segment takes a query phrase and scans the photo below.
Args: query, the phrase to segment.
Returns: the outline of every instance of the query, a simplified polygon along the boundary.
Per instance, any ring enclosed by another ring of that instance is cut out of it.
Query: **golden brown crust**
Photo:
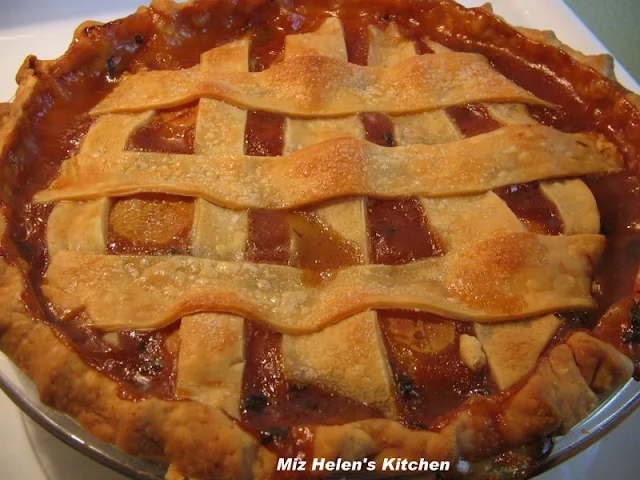
[[[583,376],[594,392],[600,395],[606,395],[618,385],[629,379],[633,370],[631,362],[614,347],[593,337],[585,332],[579,332],[574,334],[566,341],[574,353],[576,362]]]
[[[106,330],[151,329],[169,325],[185,315],[205,311],[227,311],[258,320],[283,333],[300,334],[316,332],[353,314],[372,308],[414,308],[462,320],[492,323],[562,310],[594,307],[591,292],[592,263],[601,257],[605,241],[602,235],[544,236],[525,232],[491,238],[443,256],[401,265],[356,265],[335,271],[320,285],[307,285],[305,270],[287,266],[246,262],[231,263],[185,256],[136,256],[90,255],[62,250],[51,261],[41,289],[61,319],[66,320],[79,311],[87,312],[92,325]]]
[[[197,400],[205,404],[219,407],[235,418],[240,418],[240,411],[243,373],[245,365],[244,350],[244,318],[214,312],[182,317],[179,332],[180,340],[176,392],[179,397]]]
[[[608,54],[587,55],[563,43],[557,36],[555,32],[546,30],[540,30],[523,27],[516,27],[516,30],[528,38],[543,43],[553,46],[567,53],[575,60],[592,68],[604,76],[616,80],[614,58]],[[640,95],[629,91],[626,98],[640,111]],[[495,15],[491,2],[480,7]]]
[[[488,358],[494,380],[502,390],[509,388],[533,369],[542,353],[562,322],[556,315],[550,315],[497,325],[475,325],[475,332]]]
[[[243,431],[220,410],[190,401],[171,402],[150,398],[136,402],[121,399],[118,395],[118,385],[84,363],[76,353],[58,339],[50,327],[31,318],[20,298],[25,286],[22,271],[4,261],[0,261],[0,301],[5,308],[0,315],[0,348],[35,382],[44,403],[72,416],[89,431],[102,440],[114,444],[129,454],[158,461],[174,460],[185,474],[213,478],[263,478],[259,470],[271,471],[274,467],[274,455],[258,445],[255,439]],[[214,457],[212,452],[222,452]]]
[[[172,471],[198,478],[267,478],[275,469],[275,455],[260,445],[217,409],[194,402],[169,402],[151,398],[135,403],[118,398],[116,383],[86,365],[75,352],[59,340],[50,327],[33,319],[22,300],[26,286],[24,273],[6,259],[0,259],[0,332],[0,347],[36,382],[44,402],[71,415],[95,435],[118,446],[130,454],[161,461],[173,462]],[[614,348],[584,332],[572,334],[564,343],[553,348],[532,374],[509,399],[499,427],[494,425],[480,414],[471,418],[463,408],[440,432],[422,432],[407,429],[390,420],[374,420],[334,427],[316,428],[315,455],[329,458],[357,459],[366,456],[381,458],[392,456],[455,461],[461,455],[474,456],[480,443],[486,446],[487,437],[495,439],[497,448],[501,437],[510,445],[518,445],[557,431],[566,431],[591,411],[600,398],[630,377],[632,363]],[[11,108],[4,107],[0,119],[0,157],[4,157],[14,138],[18,124],[38,84],[34,59],[28,59],[19,75],[20,87]],[[174,14],[184,7],[167,0],[154,1],[154,8]],[[0,234],[7,249],[6,218],[0,215]],[[56,67],[64,70],[64,59]]]
[[[0,103],[0,128],[8,118],[10,114],[13,109],[12,103]]]
[[[285,376],[303,385],[313,383],[354,399],[366,405],[372,405],[389,418],[398,419],[391,368],[386,361],[384,344],[379,328],[375,312],[368,311],[348,318],[313,335],[299,336],[284,336],[281,347]]]
[[[564,51],[568,54],[575,60],[589,66],[603,75],[611,78],[615,78],[614,65],[614,59],[610,54],[587,55],[563,43],[557,36],[555,32],[548,30],[541,30],[524,27],[516,27],[517,31],[532,40],[553,46]],[[497,16],[494,11],[491,3],[486,3],[480,7]]]
[[[561,42],[553,31],[543,31],[522,27],[517,30],[529,38],[561,49],[567,53],[578,62],[588,65],[603,75],[611,78],[615,78],[614,71],[614,64],[613,57],[607,54],[593,55],[586,55],[576,50]]]
[[[476,54],[449,53],[438,56],[416,56],[388,68],[365,67],[321,55],[291,57],[261,72],[240,72],[209,70],[204,72],[197,68],[174,71],[163,70],[146,72],[124,77],[117,87],[91,111],[92,116],[110,113],[134,112],[179,106],[200,98],[220,99],[242,108],[270,111],[301,117],[331,117],[348,115],[360,112],[382,112],[400,115],[481,101],[516,102],[550,106],[495,71],[484,57]],[[439,78],[448,78],[449,82],[443,85]]]
[[[483,192],[501,186],[552,178],[620,171],[622,160],[614,146],[599,134],[566,134],[542,125],[513,125],[482,135],[441,145],[420,145],[396,147],[392,150],[359,139],[343,138],[323,142],[283,157],[262,157],[235,155],[210,157],[204,156],[157,153],[126,152],[100,155],[79,154],[66,160],[61,167],[60,175],[45,189],[34,195],[34,203],[128,195],[143,192],[159,192],[203,198],[219,205],[232,208],[264,208],[271,209],[294,208],[333,198],[354,195],[366,195],[387,198],[417,195],[428,197],[455,196]],[[427,167],[436,163],[439,169]]]
[[[37,86],[38,80],[31,70],[19,74],[20,82],[20,86],[12,102],[8,104],[3,103],[2,114],[0,121],[0,158],[5,158],[8,150],[14,140],[18,125],[22,119],[24,111],[31,99]]]
[[[316,434],[314,457],[357,459],[365,456],[379,459],[398,456],[409,459],[424,458],[455,463],[460,456],[473,459],[482,448],[497,451],[501,440],[511,447],[526,444],[557,431],[564,433],[586,416],[597,404],[597,397],[593,390],[598,387],[582,376],[574,356],[580,356],[582,342],[587,342],[592,350],[590,354],[608,358],[602,374],[612,373],[614,379],[629,378],[633,368],[630,360],[605,343],[582,333],[573,334],[567,343],[554,347],[547,358],[541,361],[533,373],[515,394],[507,399],[499,426],[493,423],[493,414],[478,408],[471,417],[467,409],[461,408],[444,429],[437,432],[424,432],[407,429],[387,420],[372,420],[334,427],[317,427]]]
[[[174,467],[184,474],[202,478],[263,478],[275,468],[275,457],[235,425],[218,410],[193,402],[168,402],[152,398],[134,404],[117,396],[117,385],[87,366],[80,358],[57,339],[49,327],[30,318],[20,298],[24,286],[22,273],[17,268],[1,261],[0,300],[8,307],[0,317],[1,347],[38,385],[44,402],[72,416],[99,438],[115,444],[130,454],[157,460],[172,459]],[[490,418],[478,413],[470,418],[464,408],[441,432],[422,432],[407,429],[390,420],[373,420],[333,427],[317,427],[313,454],[327,458],[359,459],[365,456],[381,459],[398,455],[406,459],[422,458],[455,462],[459,455],[473,456],[479,443],[487,447],[486,434],[504,438],[509,445],[520,445],[560,429],[565,432],[593,409],[597,402],[596,393],[605,394],[631,374],[631,361],[608,345],[580,331],[551,351],[548,359],[542,361],[521,389],[511,397],[503,414],[503,425],[495,432]],[[212,456],[212,451],[225,454]]]

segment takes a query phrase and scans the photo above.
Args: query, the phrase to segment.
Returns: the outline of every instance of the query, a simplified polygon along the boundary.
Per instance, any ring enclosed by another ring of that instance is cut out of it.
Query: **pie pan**
[[[94,440],[85,439],[86,435],[82,430],[78,430],[74,423],[65,417],[38,406],[37,396],[27,382],[20,382],[24,387],[14,386],[3,378],[2,383],[3,390],[28,414],[34,418],[48,430],[71,445],[103,463],[135,478],[162,478],[162,469],[151,463],[137,461],[121,454],[117,451]],[[601,406],[588,418],[559,440],[554,451],[544,464],[543,469],[549,468],[582,450],[600,438],[632,412],[639,400],[637,388],[633,382],[629,382],[603,402]]]
[[[0,370],[0,389],[28,416],[48,432],[79,452],[116,471],[137,480],[163,480],[166,468],[161,465],[132,457],[115,448],[100,441],[89,434],[71,418],[42,404],[32,382],[17,369],[13,369],[17,382],[11,381],[5,373]],[[559,465],[585,450],[604,437],[634,412],[640,404],[640,385],[634,380],[629,380],[626,384],[613,393],[590,415],[565,435],[555,439],[553,450],[540,466],[539,474]]]

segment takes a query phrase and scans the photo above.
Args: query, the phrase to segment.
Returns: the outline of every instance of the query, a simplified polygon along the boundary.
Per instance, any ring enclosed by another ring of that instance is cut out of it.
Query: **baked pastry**
[[[640,332],[640,310],[634,296],[638,258],[638,158],[640,115],[630,94],[596,70],[606,68],[533,32],[518,32],[484,9],[467,10],[448,0],[343,2],[219,0],[176,4],[161,0],[109,25],[81,25],[67,54],[52,63],[28,58],[19,74],[20,87],[13,105],[4,108],[0,133],[3,178],[0,346],[37,384],[44,402],[73,416],[92,433],[134,455],[169,464],[167,478],[299,478],[370,468],[386,475],[451,467],[442,477],[521,478],[532,474],[549,447],[549,436],[567,431],[597,406],[598,401],[632,376]]]

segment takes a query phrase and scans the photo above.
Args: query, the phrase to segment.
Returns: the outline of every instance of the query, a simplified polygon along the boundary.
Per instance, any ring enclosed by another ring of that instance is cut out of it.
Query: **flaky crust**
[[[101,440],[112,443],[131,455],[171,464],[170,478],[186,475],[192,478],[270,478],[275,472],[276,455],[261,445],[220,410],[192,401],[168,402],[151,397],[134,403],[118,396],[118,384],[90,367],[45,324],[36,320],[24,301],[30,288],[22,261],[17,257],[9,236],[7,214],[0,213],[1,260],[0,265],[0,347],[35,383],[44,403],[70,415]],[[319,426],[315,428],[314,455],[318,457],[353,459],[365,457],[380,459],[393,456],[411,459],[424,458],[455,462],[461,457],[474,459],[481,449],[484,457],[494,455],[503,448],[521,445],[553,433],[567,431],[596,407],[598,401],[630,377],[633,367],[632,362],[613,347],[584,332],[575,332],[551,350],[530,375],[505,396],[500,422],[495,422],[489,410],[474,409],[475,399],[451,414],[445,426],[437,431],[410,430],[391,420],[371,420],[339,426]],[[21,119],[39,87],[39,76],[55,70],[57,75],[73,66],[73,61],[63,57],[55,62],[35,62],[35,58],[28,58],[18,77],[19,88],[11,107],[3,106],[0,112],[0,157],[4,158],[16,136]],[[185,7],[167,0],[153,2],[153,7],[173,14]],[[8,166],[3,164],[3,183],[7,177]],[[544,35],[527,31],[528,36]]]
[[[118,385],[86,365],[76,353],[59,340],[47,325],[32,320],[21,299],[25,286],[24,277],[19,268],[2,261],[0,265],[0,302],[7,307],[0,316],[0,346],[36,384],[44,403],[70,415],[101,440],[114,444],[129,454],[162,462],[170,459],[182,474],[198,478],[268,478],[275,469],[276,456],[242,430],[218,409],[190,401],[172,402],[151,398],[138,402],[124,400],[117,396]],[[611,346],[583,332],[577,332],[552,350],[518,391],[505,401],[502,422],[496,426],[489,415],[469,415],[469,409],[460,409],[446,426],[438,432],[410,430],[391,420],[371,420],[333,427],[316,427],[314,453],[315,457],[353,459],[365,457],[380,459],[391,457],[455,462],[460,457],[475,458],[480,444],[486,445],[487,437],[504,438],[508,447],[521,445],[557,431],[564,433],[589,413],[598,403],[598,395],[605,395],[631,376],[633,366],[631,361]]]
[[[173,459],[185,474],[205,478],[266,478],[275,466],[275,455],[259,445],[256,440],[243,431],[220,410],[192,401],[171,402],[150,398],[135,403],[118,397],[118,384],[86,365],[75,352],[62,342],[47,325],[33,320],[21,298],[26,288],[23,271],[3,260],[0,264],[0,303],[5,307],[0,317],[0,347],[35,383],[44,403],[73,417],[89,431],[103,441],[114,444],[129,454],[161,462]]]
[[[63,199],[82,199],[134,193],[140,189],[203,198],[220,205],[238,209],[248,208],[269,209],[297,208],[328,199],[356,195],[366,195],[385,198],[423,195],[432,197],[464,195],[486,191],[500,186],[558,177],[617,171],[621,169],[621,159],[614,146],[599,134],[564,134],[550,127],[535,125],[514,125],[484,135],[441,145],[396,146],[392,152],[363,140],[345,138],[321,143],[283,157],[220,156],[211,161],[206,157],[189,155],[189,161],[181,154],[126,153],[114,155],[77,155],[63,162],[60,174],[46,190],[36,193],[34,203],[40,203]],[[423,168],[436,160],[442,165],[437,171]],[[224,174],[216,178],[221,163],[225,165]],[[527,157],[518,154],[522,151],[528,151]],[[496,169],[506,173],[495,176]],[[91,182],[91,178],[100,178],[100,182]]]
[[[195,478],[268,478],[274,471],[277,457],[241,429],[218,409],[190,401],[171,402],[150,398],[137,402],[124,401],[117,395],[118,385],[89,367],[43,323],[33,321],[21,299],[25,286],[24,277],[19,268],[2,261],[0,265],[0,302],[7,307],[0,316],[0,346],[36,384],[44,403],[70,415],[101,440],[114,444],[129,454],[162,462],[169,460],[174,463],[173,469]],[[364,457],[380,459],[394,457],[456,462],[460,457],[475,458],[480,445],[487,445],[486,438],[504,438],[507,447],[518,446],[555,432],[565,433],[597,405],[599,396],[605,395],[631,375],[633,366],[631,361],[611,346],[583,332],[577,332],[552,350],[515,394],[504,400],[502,422],[495,424],[490,414],[477,410],[473,416],[466,407],[458,410],[447,425],[439,431],[412,431],[391,420],[370,420],[339,426],[318,426],[315,431],[314,457],[356,459]],[[495,444],[491,453],[498,453],[499,445]]]
[[[489,323],[508,319],[523,318],[564,308],[589,308],[594,305],[590,295],[591,259],[599,258],[604,247],[604,237],[597,235],[545,237],[526,232],[488,240],[445,257],[399,266],[356,266],[343,268],[325,285],[309,288],[302,281],[303,270],[290,267],[261,264],[246,266],[180,256],[164,259],[142,256],[87,255],[64,251],[57,254],[51,261],[42,289],[61,320],[78,311],[85,311],[92,320],[92,325],[105,330],[126,330],[133,327],[155,329],[169,325],[185,315],[208,309],[237,313],[267,324],[276,331],[292,334],[312,333],[346,318],[353,312],[379,308],[417,308],[452,318]],[[269,279],[268,286],[256,289],[255,276]],[[465,278],[465,289],[457,285],[457,278]],[[180,275],[188,276],[186,284],[181,282]],[[115,298],[122,299],[114,306]]]

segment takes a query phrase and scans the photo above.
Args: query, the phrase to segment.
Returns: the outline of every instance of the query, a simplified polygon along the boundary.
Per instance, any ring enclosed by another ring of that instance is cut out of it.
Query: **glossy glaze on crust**
[[[27,335],[24,330],[42,315],[21,284],[22,278],[15,265],[22,264],[4,234],[3,292],[10,307],[2,318],[3,346],[41,386],[44,400],[74,414],[94,432],[135,454],[173,461],[183,473],[199,476],[206,470],[218,477],[260,477],[273,468],[273,456],[238,428],[223,420],[220,413],[200,406],[188,410],[180,402],[173,404],[149,398],[132,406],[115,397],[113,383],[89,369],[63,346],[50,353],[55,368],[27,356],[42,341],[53,341],[49,328],[40,323]],[[350,456],[374,454],[379,458],[400,451],[405,457],[422,456],[438,459],[492,455],[506,447],[519,444],[568,426],[584,416],[595,404],[594,392],[604,393],[628,376],[629,364],[608,346],[575,333],[569,340],[554,349],[531,376],[504,398],[476,401],[467,409],[476,415],[476,421],[468,418],[466,408],[452,412],[441,431],[428,432],[410,431],[387,420],[370,420],[338,427],[318,427],[314,447],[316,454]],[[90,28],[67,57],[54,64],[42,66],[32,63],[40,82],[37,87],[28,86],[35,78],[26,70],[22,91],[8,120],[4,122],[3,154],[19,127],[7,127],[21,111],[21,99],[33,92],[32,108],[49,107],[64,98],[66,85],[93,71],[99,92],[109,90],[102,82],[102,76],[116,78],[129,62],[130,68],[189,66],[197,62],[196,48],[178,47],[180,53],[173,58],[154,56],[153,48],[162,49],[162,29],[169,39],[173,34],[165,22],[168,17],[175,16],[178,22],[197,14],[205,3],[179,8],[171,4],[157,4],[154,10],[108,26]],[[555,51],[530,43],[482,12],[466,13],[444,2],[427,2],[427,18],[441,18],[448,13],[465,18],[478,18],[484,27],[461,25],[458,32],[430,31],[432,37],[454,48],[480,50],[506,71],[520,61],[507,58],[479,40],[461,36],[464,32],[482,36],[487,32],[499,33],[496,45],[508,37],[513,45],[528,45],[543,62],[560,65],[563,74],[573,76],[583,68]],[[637,115],[624,100],[614,84],[584,71],[576,90],[583,90],[584,79],[594,80],[598,88],[611,91],[617,102],[615,107],[592,111],[570,96],[559,93],[550,99],[566,106],[569,113],[565,118],[547,110],[535,110],[534,114],[545,121],[569,130],[585,128],[585,123],[577,126],[574,119],[585,113],[602,117],[585,122],[606,134],[624,153],[628,166],[636,166],[636,131],[627,131],[625,140],[607,124],[623,124],[612,111],[626,111],[627,117]],[[13,215],[6,216],[19,225],[12,239],[19,242],[20,254],[36,262],[30,278],[36,291],[47,260],[39,248],[37,231],[46,220],[47,211],[21,212],[17,206],[48,181],[60,160],[73,152],[74,144],[88,126],[85,116],[68,130],[67,138],[33,184],[33,190],[20,191],[6,203],[14,206]],[[215,43],[230,38],[252,8],[261,9],[260,5],[242,4],[236,13],[228,34],[212,39]],[[630,212],[608,236],[634,246],[635,236],[621,233],[623,228],[635,219],[635,212]],[[207,443],[216,446],[228,445],[229,455],[206,462],[201,450]],[[541,409],[548,413],[526,431],[517,428],[530,409]],[[193,436],[186,435],[187,427],[216,420],[220,425],[214,432],[204,430]],[[263,40],[266,56],[278,56],[277,37]],[[628,289],[613,293],[604,290],[602,305],[608,305],[628,293]],[[612,322],[624,330],[629,318],[623,306]],[[372,8],[377,20],[389,14],[385,2]],[[615,344],[616,327],[602,328],[602,337]],[[117,420],[108,413],[113,404],[130,413]],[[67,391],[46,386],[46,376],[70,387]],[[20,152],[9,152],[7,165],[20,167]],[[75,61],[83,65],[91,65],[83,74],[69,75]],[[497,416],[505,420],[501,426],[491,422],[480,427],[478,420]],[[336,446],[348,440],[354,442],[358,450],[339,451]],[[25,173],[5,168],[5,175],[32,176],[33,166]],[[635,274],[622,259],[619,268],[631,280]],[[515,68],[514,74],[529,87],[527,74]],[[614,189],[606,180],[596,179],[605,193]],[[25,298],[30,314],[16,301],[16,295]],[[148,55],[131,55],[147,43]],[[576,371],[576,364],[581,374],[565,377],[567,370]],[[87,403],[92,391],[98,399],[93,405]],[[606,278],[616,273],[605,269],[600,275]],[[559,389],[560,383],[572,385],[572,390]],[[118,38],[118,29],[126,33],[127,39]],[[359,27],[354,20],[351,30],[357,32]],[[97,42],[89,49],[89,37]],[[48,88],[53,92],[37,97]],[[92,60],[94,46],[99,53]],[[313,21],[302,27],[312,29]],[[601,196],[606,205],[608,193]],[[583,401],[571,403],[572,397]],[[621,348],[632,348],[627,342]],[[215,45],[202,45],[201,50]],[[569,63],[573,70],[564,70]]]

